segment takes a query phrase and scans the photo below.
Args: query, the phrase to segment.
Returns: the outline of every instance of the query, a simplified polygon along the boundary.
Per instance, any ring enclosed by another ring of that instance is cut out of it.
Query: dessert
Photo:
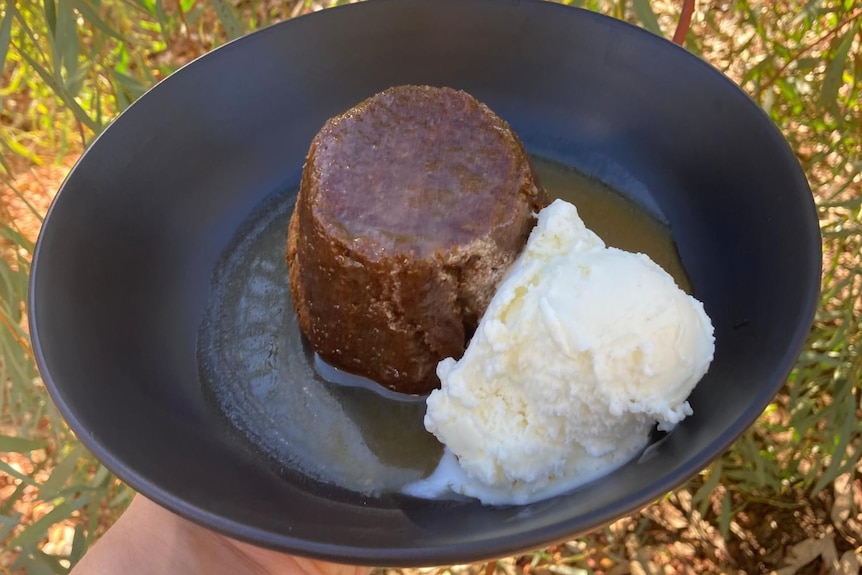
[[[714,348],[713,327],[701,303],[678,288],[670,276],[646,256],[610,248],[583,224],[574,206],[558,199],[541,212],[525,248],[502,281],[462,359],[441,360],[437,370],[443,387],[428,396],[425,425],[450,451],[438,474],[407,491],[416,494],[445,489],[479,498],[487,504],[524,503],[545,498],[589,481],[628,461],[644,448],[653,425],[667,431],[692,412],[686,399],[712,362]]]
[[[547,198],[533,171],[521,142],[505,122],[471,96],[461,91],[423,86],[399,86],[380,93],[326,123],[310,145],[294,213],[289,224],[287,248],[290,288],[300,327],[319,356],[333,366],[368,378],[397,391],[420,395],[440,385],[434,368],[442,358],[461,356],[504,273],[519,254]]]

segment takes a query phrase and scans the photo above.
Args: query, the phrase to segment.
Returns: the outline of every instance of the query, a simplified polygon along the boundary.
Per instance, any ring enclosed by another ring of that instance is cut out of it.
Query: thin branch
[[[754,96],[758,101],[766,89],[771,87],[780,76],[786,71],[789,66],[810,51],[810,50],[828,40],[839,33],[848,23],[853,23],[862,13],[862,8],[859,8],[843,19],[832,29],[821,37],[807,45],[789,59],[771,76],[761,84]]]
[[[681,46],[683,45],[686,36],[690,28],[693,13],[695,5],[695,0],[683,0],[682,12],[675,32],[673,38],[673,42]]]

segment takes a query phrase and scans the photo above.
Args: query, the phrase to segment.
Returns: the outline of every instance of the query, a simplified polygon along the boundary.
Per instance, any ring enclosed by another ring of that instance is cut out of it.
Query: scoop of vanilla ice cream
[[[558,200],[540,212],[537,223],[524,250],[501,283],[461,360],[445,359],[437,367],[442,386],[428,397],[425,425],[456,456],[463,475],[448,487],[491,503],[523,503],[559,492],[559,485],[575,485],[618,466],[635,456],[645,445],[654,423],[667,430],[692,412],[686,398],[707,370],[714,352],[713,328],[701,303],[678,288],[670,275],[646,256],[606,247],[600,238],[586,228],[574,205]]]

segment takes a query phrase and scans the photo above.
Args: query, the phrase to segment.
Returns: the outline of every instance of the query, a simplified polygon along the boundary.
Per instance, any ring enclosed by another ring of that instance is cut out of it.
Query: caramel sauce
[[[314,354],[300,334],[289,293],[284,248],[287,225],[295,199],[295,191],[279,195],[252,214],[223,256],[213,276],[212,292],[200,333],[198,355],[205,394],[241,443],[269,458],[276,470],[288,470],[355,492],[371,494],[399,491],[403,486],[430,474],[440,460],[443,446],[423,428],[424,400],[415,396],[394,397],[379,386],[350,377],[315,366]],[[534,158],[534,167],[550,196],[573,202],[587,225],[609,245],[625,250],[646,253],[673,276],[682,289],[690,289],[669,228],[639,206],[603,184],[557,163]]]

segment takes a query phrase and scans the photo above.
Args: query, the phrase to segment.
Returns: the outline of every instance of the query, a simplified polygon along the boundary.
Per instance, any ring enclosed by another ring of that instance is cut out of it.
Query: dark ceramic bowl
[[[818,297],[821,243],[811,192],[791,150],[765,114],[725,77],[686,51],[643,30],[592,13],[538,1],[374,0],[288,21],[232,42],[182,69],[143,96],[95,141],[69,175],[46,218],[32,267],[30,321],[39,367],[53,398],[77,435],[119,477],[156,502],[202,525],[252,543],[309,556],[365,564],[418,565],[468,562],[533,548],[595,529],[658,498],[704,468],[753,422],[780,388],[804,342]],[[392,445],[423,441],[415,427],[417,406],[395,402],[364,411],[373,401],[307,383],[309,369],[293,324],[282,254],[285,227],[309,141],[327,118],[390,86],[409,83],[453,86],[471,92],[509,122],[532,153],[554,159],[609,184],[668,222],[696,297],[703,301],[716,329],[716,360],[689,400],[695,412],[646,456],[572,493],[527,506],[487,507],[476,502],[416,500],[380,487],[396,472],[373,458],[405,455]],[[331,431],[363,438],[337,456],[326,452],[338,472],[369,463],[366,490],[346,489],[317,478],[304,467],[318,455],[314,443]]]

